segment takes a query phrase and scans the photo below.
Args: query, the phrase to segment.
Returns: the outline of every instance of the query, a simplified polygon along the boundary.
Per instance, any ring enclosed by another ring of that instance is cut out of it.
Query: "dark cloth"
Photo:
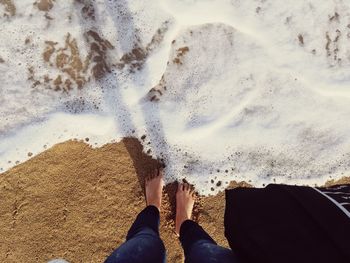
[[[335,201],[345,209],[349,212],[350,212],[350,184],[346,185],[338,185],[325,188],[316,188],[319,190],[324,194],[326,195]]]
[[[128,232],[126,241],[108,257],[105,263],[130,263],[134,262],[153,263],[162,263],[166,261],[166,253],[164,245],[159,236],[159,224],[160,220],[159,211],[155,206],[148,206],[139,214]],[[210,263],[214,262],[227,263],[236,263],[236,257],[233,252],[229,249],[218,246],[217,244],[198,224],[191,220],[187,220],[181,225],[180,232],[180,240],[184,250],[186,263]]]
[[[312,262],[323,263],[350,263],[350,218],[332,202],[314,189],[309,187],[278,185],[270,185],[263,189],[248,188],[238,188],[226,191],[225,230],[225,235],[231,248],[236,253],[241,263],[282,263],[308,263]]]
[[[161,263],[166,262],[166,254],[165,247],[159,236],[159,225],[160,219],[159,210],[153,206],[147,206],[144,210],[140,212],[127,234],[126,242],[124,243],[118,248],[106,259],[105,263]]]
[[[182,223],[180,230],[180,241],[182,246],[184,250],[185,258],[185,262],[192,263],[207,263],[211,262],[230,263],[234,263],[238,262],[236,257],[233,251],[229,249],[219,246],[217,244],[204,230],[204,229],[192,220],[187,220]]]
[[[143,210],[139,213],[130,229],[129,230],[126,239],[127,240],[131,239],[134,236],[141,230],[145,228],[149,228],[152,230],[159,236],[160,215],[158,208],[154,206],[150,205],[151,206],[148,206]]]

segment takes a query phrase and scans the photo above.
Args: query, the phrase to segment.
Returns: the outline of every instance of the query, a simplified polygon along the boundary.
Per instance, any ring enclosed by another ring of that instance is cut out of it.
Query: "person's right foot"
[[[180,228],[182,223],[187,220],[191,219],[192,215],[192,212],[195,200],[195,195],[194,191],[188,183],[178,183],[178,187],[176,195],[176,215],[175,230],[178,236],[180,233]]]
[[[164,183],[163,178],[163,170],[161,169],[156,169],[152,171],[152,173],[147,176],[145,182],[145,189],[146,201],[147,205],[152,205],[158,208],[159,212],[161,208],[162,191]]]

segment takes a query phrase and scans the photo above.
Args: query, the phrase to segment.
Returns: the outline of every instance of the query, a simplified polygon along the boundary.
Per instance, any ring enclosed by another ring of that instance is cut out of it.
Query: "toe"
[[[180,182],[178,182],[177,191],[178,193],[183,191],[183,184]]]
[[[183,184],[185,185],[184,188],[184,189],[187,193],[189,190],[189,184],[187,183]]]
[[[191,185],[189,190],[191,195],[193,195],[195,191],[193,186]]]
[[[158,176],[164,177],[163,176],[163,168],[161,167],[159,168],[158,169]]]
[[[153,178],[155,178],[159,176],[159,169],[154,169],[153,172],[152,176],[153,174]]]
[[[159,171],[159,177],[163,180],[164,180],[164,176],[163,171],[161,168]]]
[[[194,191],[191,192],[191,197],[194,199],[196,199],[197,195],[198,194]]]
[[[150,181],[153,177],[153,172],[154,174],[153,170],[147,170],[145,174],[145,182],[146,182]]]

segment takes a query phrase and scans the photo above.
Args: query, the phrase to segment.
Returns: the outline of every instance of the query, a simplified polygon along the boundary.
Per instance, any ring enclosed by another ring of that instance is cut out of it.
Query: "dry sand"
[[[143,153],[141,144],[135,139],[125,139],[119,143],[108,144],[95,150],[83,142],[71,141],[59,144],[24,163],[0,175],[0,262],[45,262],[54,258],[63,258],[72,263],[77,262],[102,262],[118,246],[124,241],[127,232],[136,216],[145,206],[142,186],[145,173],[160,164]],[[196,219],[220,245],[227,246],[223,231],[224,193],[208,197],[200,197],[195,209]],[[182,250],[174,231],[175,183],[165,187],[163,199],[163,208],[161,216],[161,235],[167,248],[168,262],[183,262],[183,256]]]

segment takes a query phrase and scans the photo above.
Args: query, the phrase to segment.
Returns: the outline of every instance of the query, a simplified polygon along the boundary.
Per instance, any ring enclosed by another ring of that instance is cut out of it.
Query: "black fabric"
[[[325,188],[316,188],[321,191],[325,194],[330,197],[337,202],[343,207],[350,212],[350,184],[347,184],[343,185],[338,185]]]
[[[217,245],[217,244],[205,231],[199,224],[191,220],[186,220],[181,224],[180,231],[180,236],[179,238],[181,243],[184,250],[184,254],[187,255],[195,243],[200,240],[206,240],[211,243],[215,245]]]
[[[181,224],[180,231],[180,238],[181,244],[184,250],[185,259],[185,263],[237,263],[239,262],[234,252],[230,249],[219,246],[217,244],[206,232],[200,225],[195,222],[191,220],[186,220]]]
[[[151,229],[159,236],[159,232],[160,214],[159,209],[152,205],[149,205],[140,212],[129,230],[127,235],[126,240],[128,240],[134,236],[137,232],[141,230],[145,227],[147,227]]]
[[[166,250],[164,244],[160,238],[158,229],[159,227],[159,210],[154,206],[147,206],[144,210],[140,212],[130,229],[127,236],[127,241],[122,244],[106,259],[105,263],[166,263]]]
[[[225,230],[225,235],[230,245],[231,249],[235,251],[241,262],[277,263],[304,263],[316,262],[321,263],[350,263],[350,220],[343,212],[324,196],[313,189],[309,187],[278,185],[270,185],[263,189],[256,189],[238,188],[226,191]]]

